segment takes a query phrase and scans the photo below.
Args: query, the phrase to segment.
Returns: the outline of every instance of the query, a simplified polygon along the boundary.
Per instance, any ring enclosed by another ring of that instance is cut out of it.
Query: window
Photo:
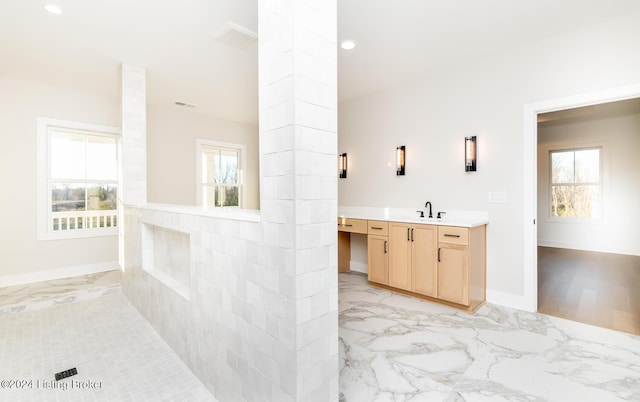
[[[591,148],[558,150],[550,151],[550,168],[551,176],[550,183],[551,205],[551,216],[559,218],[588,219],[599,219],[601,215],[601,199],[602,195],[601,174],[601,147]]]
[[[197,184],[198,203],[205,206],[216,207],[242,207],[242,177],[245,149],[245,145],[202,140],[197,140],[198,175]]]
[[[117,190],[118,186],[117,129],[41,118],[38,122],[39,202],[38,220],[39,230],[39,239],[77,238],[117,234]]]

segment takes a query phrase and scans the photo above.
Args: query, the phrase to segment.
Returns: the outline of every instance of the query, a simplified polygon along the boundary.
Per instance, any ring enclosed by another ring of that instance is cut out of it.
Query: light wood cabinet
[[[391,222],[389,228],[390,261],[389,266],[389,286],[433,297],[437,297],[437,262],[436,257],[437,227],[430,225],[411,224]]]
[[[443,243],[439,243],[438,254],[439,254],[438,271],[438,297],[443,300],[460,304],[467,306],[469,303],[468,286],[469,265],[468,260],[468,246]]]
[[[342,218],[338,218],[338,230],[344,232],[356,233],[367,234],[367,220],[359,219]]]
[[[368,281],[388,285],[389,273],[388,269],[389,267],[388,237],[379,235],[368,235],[367,243],[368,245]]]
[[[391,222],[389,225],[389,257],[390,261],[389,266],[389,280],[388,285],[397,288],[407,290],[411,290],[411,245],[410,241],[411,225],[403,223]]]
[[[485,299],[486,273],[486,244],[485,233],[486,227],[482,225],[474,228],[469,228],[442,226],[438,226],[438,299],[462,305],[473,311],[484,303]]]
[[[388,230],[389,222],[383,221],[369,220],[367,227],[368,239],[367,237],[368,271],[368,281],[380,284],[388,285],[389,251]]]
[[[469,228],[463,227],[342,218],[338,218],[338,242],[339,272],[348,271],[350,260],[350,234],[355,233],[367,234],[368,279],[371,283],[403,293],[474,311],[484,304],[486,291],[486,224]]]
[[[424,295],[432,297],[438,297],[438,286],[437,253],[436,249],[437,241],[437,227],[429,225],[414,225],[411,236],[412,240],[412,258],[411,262],[412,276],[412,291]]]

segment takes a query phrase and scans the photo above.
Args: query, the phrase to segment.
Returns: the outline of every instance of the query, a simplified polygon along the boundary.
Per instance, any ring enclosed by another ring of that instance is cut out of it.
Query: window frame
[[[116,152],[118,171],[120,168],[120,157],[119,152],[120,130],[116,127],[83,123],[57,119],[38,117],[37,124],[37,240],[41,241],[116,236],[118,235],[118,226],[105,228],[96,228],[76,230],[61,230],[53,231],[49,223],[52,218],[52,200],[50,188],[50,136],[50,129],[57,129],[84,134],[114,138],[116,142]],[[119,171],[117,178],[117,211],[120,207],[120,198],[121,185]]]
[[[582,223],[595,224],[604,222],[605,174],[605,146],[602,142],[597,144],[586,144],[578,146],[550,146],[547,153],[547,166],[548,170],[547,191],[547,221],[555,223]],[[554,216],[552,211],[553,203],[553,187],[559,185],[576,187],[582,185],[597,185],[599,189],[599,216],[594,218],[566,217]],[[554,184],[552,178],[553,174],[552,157],[553,153],[574,152],[574,167],[575,165],[575,152],[585,150],[599,150],[599,179],[597,183],[593,182],[589,182],[579,183],[575,182],[575,169],[573,181],[569,183]]]
[[[238,152],[238,167],[239,165],[238,179],[239,193],[238,191],[239,202],[239,206],[226,206],[222,207],[208,206],[208,208],[235,208],[244,209],[245,202],[244,191],[244,173],[246,170],[246,145],[242,144],[213,140],[198,138],[196,142],[196,205],[203,206],[203,196],[202,159],[202,151],[206,148],[210,148],[230,150]]]

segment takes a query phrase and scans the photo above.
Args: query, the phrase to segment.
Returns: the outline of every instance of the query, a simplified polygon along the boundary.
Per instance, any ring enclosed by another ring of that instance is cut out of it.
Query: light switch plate
[[[507,193],[505,192],[489,192],[488,195],[488,202],[491,203],[506,203],[507,199]]]

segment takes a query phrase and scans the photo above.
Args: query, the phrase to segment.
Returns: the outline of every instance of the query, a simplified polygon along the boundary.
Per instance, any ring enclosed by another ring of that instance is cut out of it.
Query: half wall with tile
[[[260,205],[261,211],[205,209],[148,204],[129,204],[124,207],[123,288],[126,295],[220,401],[338,401],[337,237],[336,233],[337,197],[336,157],[337,153],[337,1],[259,0],[259,9]],[[158,242],[172,242],[173,249],[167,253],[159,252],[164,246]],[[155,266],[156,258],[161,258],[161,267]]]

